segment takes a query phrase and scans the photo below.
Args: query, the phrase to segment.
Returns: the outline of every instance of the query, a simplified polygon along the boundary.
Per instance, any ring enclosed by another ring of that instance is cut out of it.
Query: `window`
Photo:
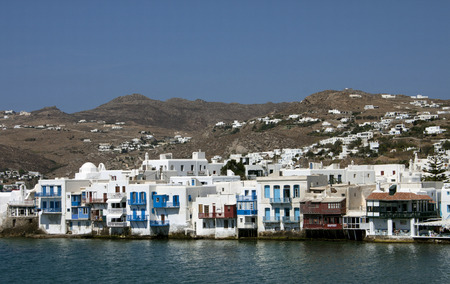
[[[265,185],[264,188],[264,197],[266,198],[270,198],[270,187],[269,185]]]
[[[393,171],[393,175],[397,174],[396,173],[396,171]]]
[[[184,169],[184,165],[181,165],[181,170],[183,173]]]
[[[383,176],[384,175],[384,171],[381,171],[381,175]]]
[[[299,190],[299,185],[295,185],[293,186],[294,192],[294,198],[296,197],[300,197]]]

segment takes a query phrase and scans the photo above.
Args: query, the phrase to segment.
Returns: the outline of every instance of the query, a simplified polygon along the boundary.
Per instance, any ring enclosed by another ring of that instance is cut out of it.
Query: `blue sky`
[[[122,95],[139,93],[156,100],[165,100],[175,97],[222,102],[255,103],[300,101],[308,95],[322,90],[352,88],[374,93],[381,92],[410,95],[422,94],[433,98],[450,99],[450,1],[244,1],[114,1],[110,0],[46,1],[1,0],[0,5],[0,110],[9,109],[30,111],[53,105],[68,113],[91,109]]]

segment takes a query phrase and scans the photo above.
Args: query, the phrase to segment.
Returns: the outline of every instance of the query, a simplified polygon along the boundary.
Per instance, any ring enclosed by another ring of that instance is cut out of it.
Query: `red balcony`
[[[225,205],[224,212],[220,212],[204,213],[199,213],[198,218],[201,219],[207,219],[230,218],[236,218],[237,216],[236,209],[236,205]]]
[[[302,203],[304,204],[300,204],[300,209],[301,213],[306,214],[316,214],[320,215],[331,214],[345,215],[346,213],[345,203],[339,203],[335,204],[327,203]],[[330,207],[334,207],[334,208],[330,208]]]

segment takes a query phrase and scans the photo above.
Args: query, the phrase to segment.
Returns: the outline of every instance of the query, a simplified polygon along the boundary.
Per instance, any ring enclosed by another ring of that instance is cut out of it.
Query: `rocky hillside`
[[[153,126],[176,131],[198,131],[210,125],[220,121],[245,120],[270,113],[282,111],[289,107],[290,103],[273,103],[246,105],[234,103],[230,104],[215,102],[208,102],[201,100],[190,101],[185,99],[175,98],[164,101],[153,100],[139,94],[135,94],[126,96],[119,97],[109,102],[94,109],[73,114],[78,119],[97,120],[101,119],[110,122],[116,122],[120,121],[131,122],[141,125]]]
[[[422,112],[435,113],[443,108],[424,107],[411,104],[416,99],[398,94],[393,98],[383,98],[382,94],[370,94],[362,91],[347,89],[342,91],[328,90],[310,95],[300,102],[244,105],[232,103],[208,102],[201,100],[191,101],[177,98],[164,101],[153,100],[142,95],[136,94],[119,97],[94,109],[72,114],[64,113],[56,107],[50,107],[35,111],[28,115],[10,114],[7,118],[0,118],[0,124],[4,130],[0,132],[0,168],[20,169],[41,171],[49,176],[72,176],[84,162],[104,163],[109,168],[113,169],[137,167],[147,151],[152,158],[157,158],[160,153],[171,152],[178,158],[189,158],[191,153],[200,149],[206,152],[208,158],[217,155],[225,157],[233,153],[244,153],[286,148],[300,148],[326,138],[352,131],[359,124],[369,121],[379,121],[387,112],[408,113],[413,116]],[[414,143],[429,147],[435,140],[447,137],[450,133],[435,137],[417,137],[427,125],[440,125],[448,128],[448,113],[438,120],[414,126]],[[289,114],[301,117],[316,117],[318,122],[299,124],[297,119],[289,119]],[[124,148],[134,139],[147,147],[139,148]],[[188,143],[174,143],[174,136],[192,137]],[[323,123],[326,122],[340,133],[325,133]],[[345,128],[338,129],[342,117],[352,119]],[[99,152],[99,144],[110,145],[110,152]],[[450,100],[429,100],[445,106],[450,106]],[[267,124],[261,119],[279,119],[280,122]],[[242,123],[242,127],[234,128],[230,124],[236,120]],[[340,110],[339,114],[328,113],[332,109]],[[218,121],[226,122],[223,126],[215,126]],[[372,105],[374,109],[367,109],[366,105]]]

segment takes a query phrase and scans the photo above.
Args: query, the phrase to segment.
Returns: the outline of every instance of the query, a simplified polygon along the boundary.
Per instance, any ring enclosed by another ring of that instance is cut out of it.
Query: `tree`
[[[245,174],[246,172],[244,164],[241,162],[236,162],[236,160],[231,160],[227,162],[227,164],[223,167],[221,169],[221,174],[226,176],[227,170],[229,170],[233,171],[235,175],[238,175],[242,178],[240,179],[245,179]]]
[[[425,181],[444,181],[448,178],[445,174],[446,170],[444,167],[443,161],[442,157],[438,155],[434,155],[434,156],[429,157],[427,168],[423,170],[424,172],[429,174],[422,179]]]

